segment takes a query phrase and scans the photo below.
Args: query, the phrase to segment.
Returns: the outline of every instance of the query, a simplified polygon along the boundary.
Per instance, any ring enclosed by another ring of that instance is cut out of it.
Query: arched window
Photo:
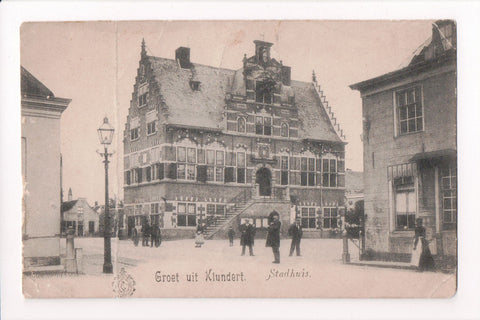
[[[281,126],[281,136],[284,137],[288,137],[289,135],[289,131],[288,124],[286,123],[282,123]]]
[[[245,126],[245,119],[243,117],[239,117],[238,120],[238,132],[245,132],[246,127]]]

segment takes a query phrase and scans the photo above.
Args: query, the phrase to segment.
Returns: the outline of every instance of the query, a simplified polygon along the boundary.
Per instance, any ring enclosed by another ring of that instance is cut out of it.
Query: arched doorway
[[[256,173],[256,178],[255,182],[259,185],[259,195],[262,196],[271,196],[271,180],[272,176],[271,172],[268,168],[264,167],[259,169]]]

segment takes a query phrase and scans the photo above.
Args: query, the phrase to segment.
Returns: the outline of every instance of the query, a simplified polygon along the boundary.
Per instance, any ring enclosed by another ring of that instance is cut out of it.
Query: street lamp
[[[105,117],[103,123],[97,131],[99,136],[100,143],[104,145],[104,153],[98,153],[104,157],[105,171],[105,204],[104,227],[104,258],[103,273],[113,273],[113,267],[111,259],[111,243],[109,207],[108,180],[108,157],[114,153],[108,153],[108,145],[112,144],[114,129],[109,123],[107,117]]]

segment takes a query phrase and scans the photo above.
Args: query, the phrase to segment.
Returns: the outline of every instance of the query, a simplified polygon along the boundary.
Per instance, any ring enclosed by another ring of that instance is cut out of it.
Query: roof
[[[182,69],[175,60],[157,57],[148,56],[155,78],[159,85],[159,89],[164,103],[164,114],[167,124],[179,126],[198,127],[220,130],[224,130],[224,118],[225,98],[228,93],[245,96],[245,83],[243,79],[243,69],[235,70],[220,68],[193,63],[191,69]],[[281,99],[285,101],[294,93],[299,116],[300,128],[298,137],[302,138],[325,141],[342,142],[332,126],[328,115],[312,83],[291,80],[291,86],[282,86]],[[200,90],[192,90],[189,83],[192,79],[200,82]]]
[[[410,160],[410,162],[414,162],[422,160],[433,160],[443,158],[456,158],[457,154],[456,150],[452,149],[443,149],[441,150],[437,150],[429,152],[421,152],[414,155]]]
[[[363,172],[348,170],[346,170],[345,175],[345,185],[347,192],[363,192],[364,189]]]
[[[65,212],[70,210],[70,209],[74,207],[78,200],[74,200],[70,201],[67,201],[62,203],[61,208],[61,212]]]
[[[399,80],[409,76],[423,72],[456,61],[456,45],[451,43],[440,30],[437,24],[445,25],[451,22],[454,26],[454,22],[447,20],[440,20],[433,24],[432,35],[423,42],[400,66],[397,70],[363,81],[350,85],[351,89],[361,91],[377,85]]]
[[[42,83],[37,79],[28,71],[21,65],[21,95],[24,96],[36,97],[49,98],[53,98],[54,96],[53,92],[50,90]]]

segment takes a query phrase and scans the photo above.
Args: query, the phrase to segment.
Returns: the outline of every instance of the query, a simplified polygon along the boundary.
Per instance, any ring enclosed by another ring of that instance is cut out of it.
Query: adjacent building
[[[430,249],[439,257],[456,257],[457,216],[457,187],[456,114],[457,108],[456,85],[456,26],[453,20],[440,20],[433,24],[432,35],[410,60],[408,65],[398,70],[352,85],[351,88],[360,91],[363,103],[363,126],[365,201],[366,227],[366,249],[373,255],[380,258],[409,259],[414,237],[415,218],[422,218],[427,231],[427,238],[431,240]]]
[[[140,225],[144,216],[161,226],[166,237],[190,237],[199,225],[204,225],[208,235],[221,234],[227,225],[237,227],[242,218],[251,218],[258,229],[266,229],[268,214],[273,210],[279,211],[285,229],[291,221],[291,211],[301,218],[307,236],[318,237],[337,227],[340,209],[344,204],[345,182],[345,138],[313,74],[312,83],[291,80],[291,68],[271,56],[272,43],[256,40],[254,44],[254,54],[240,61],[241,68],[233,70],[197,64],[191,61],[189,48],[181,47],[176,50],[174,59],[156,57],[148,55],[143,44],[124,134],[124,196],[129,234]]]
[[[68,106],[71,100],[58,97],[24,68],[21,66],[21,115],[22,119],[21,136],[22,173],[24,189],[23,198],[23,227],[22,231],[23,245],[23,255],[24,271],[34,271],[40,268],[61,269],[60,262],[61,189],[60,176],[60,118],[62,113]]]
[[[99,235],[99,213],[90,206],[85,198],[79,198],[73,201],[72,190],[69,188],[68,201],[62,203],[62,235],[71,227],[75,232],[75,236],[95,236]]]

